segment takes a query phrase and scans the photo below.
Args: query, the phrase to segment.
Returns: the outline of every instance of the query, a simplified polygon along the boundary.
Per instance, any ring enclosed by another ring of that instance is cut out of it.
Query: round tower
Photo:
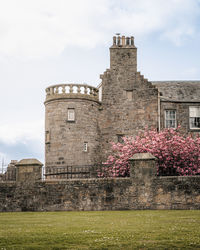
[[[99,143],[98,120],[99,103],[98,96],[98,89],[89,85],[81,84],[62,84],[58,85],[49,86],[46,90],[45,111],[45,165],[47,178],[65,178],[71,172],[75,172],[81,168],[91,166],[99,162]],[[63,175],[64,172],[67,175]]]

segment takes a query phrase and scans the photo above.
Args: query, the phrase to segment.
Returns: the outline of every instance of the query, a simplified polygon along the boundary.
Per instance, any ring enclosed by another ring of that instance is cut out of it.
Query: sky
[[[25,158],[36,158],[44,163],[44,112],[45,88],[52,84],[67,83],[85,83],[96,86],[101,82],[99,76],[109,67],[109,48],[112,44],[112,38],[117,32],[122,35],[135,37],[135,44],[138,49],[138,69],[144,76],[150,80],[200,80],[200,0],[83,0],[0,0],[0,165],[3,158],[6,164],[13,160],[19,160]]]

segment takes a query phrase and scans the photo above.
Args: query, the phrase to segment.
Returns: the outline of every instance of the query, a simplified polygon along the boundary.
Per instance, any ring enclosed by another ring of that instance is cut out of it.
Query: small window
[[[75,110],[73,109],[68,109],[68,121],[75,121]]]
[[[176,110],[165,110],[165,128],[176,128]]]
[[[130,101],[132,101],[133,97],[133,91],[131,91],[127,90],[126,93],[126,98]]]
[[[102,87],[103,86],[99,87],[99,101],[102,102]]]
[[[45,131],[45,141],[46,145],[48,143],[50,143],[50,132],[49,131]]]
[[[86,152],[88,151],[88,143],[86,142],[84,142],[83,147],[83,151]]]
[[[200,107],[196,107],[192,106],[194,107],[189,107],[189,115],[190,129],[200,129]]]
[[[124,134],[118,134],[117,137],[117,142],[120,143],[124,143],[124,138],[123,140]]]

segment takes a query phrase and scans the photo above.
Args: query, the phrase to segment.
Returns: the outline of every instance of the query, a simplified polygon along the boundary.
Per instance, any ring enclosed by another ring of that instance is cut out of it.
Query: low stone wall
[[[158,177],[154,179],[152,184],[155,191],[153,203],[154,203],[154,208],[157,209],[200,209],[200,176],[187,176],[189,177],[183,176],[185,177]]]
[[[6,182],[0,183],[0,211],[60,211],[83,210],[117,210],[140,209],[200,209],[200,177],[155,177],[155,158],[143,155],[141,158],[136,155],[132,161],[131,174],[130,178],[87,179],[80,179],[48,181],[22,182]]]
[[[59,181],[37,182],[29,184],[23,184],[10,182],[0,184],[0,211],[54,211],[89,210],[116,210],[139,209],[200,209],[200,177],[159,177],[154,179],[151,186],[145,185],[144,183],[138,184],[137,180],[129,178],[103,179],[92,179]]]

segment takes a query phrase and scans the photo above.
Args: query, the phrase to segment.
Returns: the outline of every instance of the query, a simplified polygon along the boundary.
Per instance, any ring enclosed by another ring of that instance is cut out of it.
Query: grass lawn
[[[111,211],[89,212],[30,212],[8,213],[0,213],[0,250],[13,249],[200,249],[200,211],[183,211],[179,210],[173,211]]]

